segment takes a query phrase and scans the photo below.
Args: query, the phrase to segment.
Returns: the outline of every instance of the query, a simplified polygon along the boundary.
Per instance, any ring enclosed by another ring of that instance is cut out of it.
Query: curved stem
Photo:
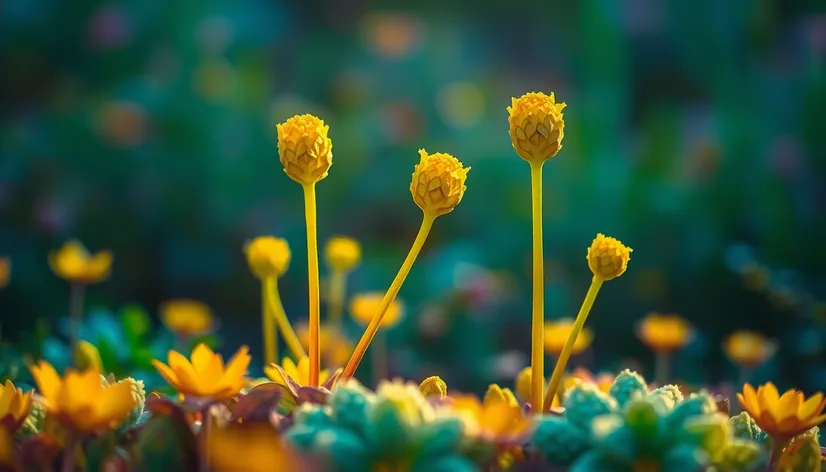
[[[778,467],[778,463],[785,447],[788,441],[784,441],[777,438],[771,438],[771,444],[772,444],[768,467],[768,472],[774,472]]]
[[[333,270],[330,276],[329,311],[328,316],[329,320],[336,328],[340,327],[346,288],[346,278],[347,274],[343,271],[337,270]]]
[[[262,327],[264,350],[264,365],[268,366],[272,363],[277,362],[277,335],[275,322],[271,315],[267,286],[266,281],[262,280],[261,283],[262,307]]]
[[[542,172],[543,163],[531,163],[531,186],[533,241],[533,291],[531,331],[531,403],[536,408],[541,404],[542,400],[544,372],[544,268],[542,214]]]
[[[593,305],[600,288],[604,280],[595,276],[592,280],[591,284],[575,321],[572,331],[556,363],[544,400],[542,411],[546,412],[550,410],[553,398],[556,394],[576,340],[582,329]]]
[[[437,215],[432,215],[425,212],[418,234],[409,252],[400,269],[377,309],[349,360],[342,374],[341,379],[351,378],[354,374],[372,340],[378,331],[384,316],[390,305],[396,297],[400,289],[419,253],[431,229]]]
[[[282,304],[278,287],[277,281],[273,276],[264,281],[266,288],[267,301],[271,316],[274,317],[276,324],[284,339],[286,346],[297,361],[307,356],[300,341],[295,333],[285,312]]]
[[[317,235],[315,183],[303,185],[305,205],[305,214],[307,233],[308,263],[309,293],[309,363],[310,367],[309,378],[310,387],[319,387],[320,355],[320,308],[319,265]]]

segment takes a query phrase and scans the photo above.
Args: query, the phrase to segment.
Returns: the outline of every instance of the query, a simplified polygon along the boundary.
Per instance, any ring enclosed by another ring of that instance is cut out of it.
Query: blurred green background
[[[161,301],[186,296],[207,302],[222,321],[223,346],[228,353],[244,342],[260,354],[259,286],[248,270],[241,248],[253,236],[272,234],[289,240],[294,260],[280,287],[288,314],[296,323],[306,317],[307,291],[303,208],[301,188],[285,176],[277,159],[275,124],[297,113],[315,113],[329,123],[335,164],[317,188],[320,242],[337,233],[356,237],[364,245],[364,260],[350,280],[350,292],[387,289],[414,237],[421,217],[407,188],[419,148],[451,153],[471,167],[465,198],[455,212],[440,219],[400,295],[408,308],[405,322],[389,333],[390,372],[414,379],[441,372],[452,386],[474,390],[512,375],[527,362],[530,322],[531,234],[529,168],[511,149],[505,109],[511,98],[532,91],[554,92],[566,104],[564,149],[545,168],[546,317],[574,316],[591,279],[584,253],[597,231],[616,237],[635,249],[627,274],[604,285],[588,323],[596,333],[595,347],[575,361],[596,370],[617,368],[633,359],[649,372],[653,359],[634,334],[634,324],[651,311],[678,312],[696,325],[699,334],[675,362],[675,377],[712,384],[735,377],[718,343],[737,328],[757,329],[781,341],[778,356],[754,376],[805,389],[826,389],[823,360],[826,241],[826,8],[822,1],[746,0],[525,2],[420,2],[211,0],[187,1],[3,0],[0,9],[0,252],[13,260],[12,280],[0,294],[3,337],[19,345],[41,326],[56,331],[67,310],[67,286],[49,271],[45,254],[75,236],[94,250],[110,248],[116,256],[111,278],[89,289],[89,310],[115,310],[135,301],[154,315]],[[754,261],[771,269],[767,287],[751,291],[746,283]]]

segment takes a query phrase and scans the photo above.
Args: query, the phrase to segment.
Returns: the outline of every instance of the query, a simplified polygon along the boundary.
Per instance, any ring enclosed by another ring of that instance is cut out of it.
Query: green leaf
[[[78,369],[82,371],[90,369],[95,370],[99,372],[103,372],[103,364],[98,349],[92,344],[86,341],[81,340],[76,344],[74,352],[74,362]]]
[[[117,444],[117,439],[115,433],[110,433],[103,436],[98,437],[89,442],[85,448],[86,466],[86,470],[90,472],[104,470],[103,466],[105,462],[110,456],[116,452]]]
[[[131,345],[138,345],[149,330],[151,326],[151,320],[147,312],[140,305],[134,304],[129,304],[122,308],[120,318],[121,325],[125,334],[129,340]]]
[[[195,437],[182,414],[155,414],[142,428],[137,440],[132,449],[132,455],[141,466],[142,470],[195,471],[198,460]]]

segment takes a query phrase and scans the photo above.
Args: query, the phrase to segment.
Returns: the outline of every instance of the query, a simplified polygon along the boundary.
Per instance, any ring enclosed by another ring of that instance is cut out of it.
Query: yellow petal
[[[800,407],[798,413],[798,418],[805,419],[811,417],[818,414],[824,407],[823,403],[824,401],[824,397],[822,393],[818,392],[803,403]]]
[[[62,382],[54,367],[45,361],[41,361],[36,365],[32,366],[30,370],[36,382],[41,394],[54,406],[56,402],[58,393],[61,387]]]
[[[199,373],[206,371],[209,368],[210,364],[215,356],[214,352],[205,344],[201,342],[193,351],[191,356],[193,369]]]
[[[281,374],[278,369],[276,369],[272,364],[264,368],[265,375],[274,382],[282,385],[286,385],[286,381]]]
[[[248,354],[248,346],[242,346],[233,356],[228,363],[225,371],[221,379],[221,383],[234,383],[243,378],[249,365],[251,358]]]
[[[179,389],[179,381],[174,371],[165,364],[157,360],[152,359],[152,364],[163,378],[165,379],[168,384],[177,390]]]
[[[105,389],[101,399],[96,404],[95,413],[100,423],[109,426],[120,424],[123,420],[136,406],[136,400],[132,394],[132,386],[126,382],[120,382]]]
[[[785,419],[792,417],[796,418],[798,411],[800,399],[795,390],[788,390],[780,397],[777,406],[777,410],[776,421],[781,422]]]

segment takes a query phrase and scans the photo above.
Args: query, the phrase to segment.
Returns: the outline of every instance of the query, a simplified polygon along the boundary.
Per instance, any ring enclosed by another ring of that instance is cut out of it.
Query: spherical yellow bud
[[[588,249],[587,254],[588,265],[595,277],[601,278],[603,280],[610,280],[620,276],[624,273],[627,267],[632,249],[624,245],[617,239],[610,237],[606,237],[600,232]]]
[[[352,270],[359,262],[361,258],[361,247],[357,240],[348,237],[338,236],[329,239],[326,245],[324,254],[327,265],[333,270],[342,272]]]
[[[441,399],[447,396],[447,385],[439,376],[431,376],[420,383],[419,388],[421,394],[425,397],[435,396]]]
[[[277,124],[279,157],[286,173],[293,180],[303,185],[313,184],[325,178],[332,163],[332,143],[328,136],[329,126],[326,126],[322,120],[312,115],[307,114],[294,116],[282,124]]]
[[[470,167],[465,168],[459,160],[449,154],[439,153],[430,155],[424,150],[419,150],[420,162],[415,166],[410,188],[411,193],[416,204],[426,213],[431,213],[434,217],[451,212],[461,200],[466,189],[465,182]]]
[[[256,277],[262,279],[281,276],[287,271],[291,258],[291,252],[287,241],[282,238],[268,237],[258,237],[247,243],[244,250],[250,269]]]
[[[512,97],[512,104],[508,109],[509,132],[513,146],[519,156],[530,162],[541,162],[554,157],[561,148],[564,135],[564,123],[562,110],[566,107],[566,103],[556,103],[553,92],[549,96],[541,93],[528,93],[517,99]]]

